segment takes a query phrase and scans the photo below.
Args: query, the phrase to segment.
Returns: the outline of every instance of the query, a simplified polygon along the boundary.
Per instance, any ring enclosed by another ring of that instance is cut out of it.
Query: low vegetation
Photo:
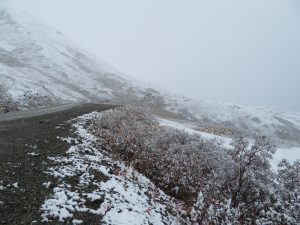
[[[7,87],[4,83],[0,83],[0,113],[4,113],[28,109],[38,108],[46,106],[50,106],[53,105],[53,100],[47,96],[32,91],[28,91],[24,92],[21,96],[20,94],[17,99],[13,99],[9,92]]]
[[[284,160],[280,163],[278,173],[272,173],[269,161],[274,153],[275,148],[267,137],[258,137],[254,144],[250,145],[247,139],[242,137],[233,138],[231,149],[225,149],[215,141],[207,140],[196,134],[191,135],[183,131],[160,126],[153,115],[141,108],[129,106],[127,107],[120,107],[105,113],[93,123],[92,130],[100,138],[102,148],[110,152],[113,156],[126,162],[148,177],[159,187],[170,195],[185,202],[187,206],[187,223],[197,224],[228,224],[297,224],[300,219],[299,199],[300,175],[300,161],[291,164]]]
[[[18,110],[17,105],[12,99],[10,95],[8,94],[8,90],[6,86],[4,84],[0,83],[0,113],[4,113],[12,111],[14,111]]]

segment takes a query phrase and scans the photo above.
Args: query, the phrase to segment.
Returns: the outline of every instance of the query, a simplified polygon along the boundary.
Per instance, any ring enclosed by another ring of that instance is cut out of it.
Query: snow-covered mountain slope
[[[181,98],[180,100],[171,101],[167,108],[172,111],[188,116],[193,120],[198,122],[193,127],[203,131],[228,136],[237,134],[241,134],[246,136],[253,137],[260,135],[270,136],[277,140],[277,144],[282,145],[293,145],[300,146],[300,113],[292,112],[288,112],[273,110],[261,107],[257,107],[243,106],[236,104],[206,101],[194,101],[187,98],[184,102]]]
[[[21,13],[10,12],[2,10],[0,14],[0,73],[1,77],[0,82],[5,84],[9,87],[9,92],[15,100],[19,99],[27,91],[31,91],[33,94],[38,93],[57,101],[81,101],[123,99],[132,96],[135,98],[147,90],[140,83],[128,79],[122,74],[106,64],[97,59],[90,54],[67,39],[58,31],[35,19],[28,15]]]
[[[238,133],[249,136],[265,135],[272,136],[280,144],[295,145],[300,146],[300,113],[290,113],[254,107],[246,107],[233,104],[203,101],[196,101],[182,97],[178,97],[153,87],[123,74],[95,57],[65,37],[58,31],[24,13],[17,13],[0,9],[0,113],[1,111],[1,101],[9,100],[20,109],[67,102],[109,102],[118,104],[123,103],[134,103],[151,105],[153,109],[163,115],[170,116],[169,112],[175,113],[178,118],[189,121],[193,127],[202,131],[228,136]]]

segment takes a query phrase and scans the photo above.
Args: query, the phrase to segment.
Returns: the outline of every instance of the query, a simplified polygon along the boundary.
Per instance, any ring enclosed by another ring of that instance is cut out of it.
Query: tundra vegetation
[[[98,137],[102,148],[118,160],[122,160],[148,177],[160,188],[168,194],[177,199],[184,202],[186,206],[182,209],[186,224],[296,224],[300,222],[300,160],[292,164],[285,160],[280,163],[278,171],[274,173],[269,162],[276,150],[268,137],[257,137],[252,145],[245,137],[235,137],[231,144],[233,148],[227,149],[215,140],[207,140],[196,134],[189,134],[184,131],[161,126],[153,115],[145,109],[131,106],[119,107],[104,113],[94,121],[91,127],[93,133]]]
[[[17,97],[17,99],[13,99],[9,92],[8,88],[3,82],[1,83],[0,84],[0,113],[4,113],[28,109],[37,108],[48,106],[50,106],[54,104],[52,100],[48,96],[40,94],[36,92],[32,91],[27,91]],[[56,102],[60,103],[59,102],[58,99]]]
[[[2,83],[0,83],[0,113],[4,113],[12,111],[16,111],[17,110],[17,106],[15,102],[12,99],[8,92],[8,88]]]

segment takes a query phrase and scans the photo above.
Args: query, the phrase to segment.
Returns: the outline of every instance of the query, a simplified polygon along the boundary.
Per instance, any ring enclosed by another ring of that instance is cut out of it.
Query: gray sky
[[[53,26],[97,56],[121,71],[145,81],[153,82],[175,93],[198,99],[204,99],[234,102],[246,105],[260,105],[287,110],[300,111],[300,44],[300,0],[161,0],[21,0],[8,0],[10,5],[25,10]]]

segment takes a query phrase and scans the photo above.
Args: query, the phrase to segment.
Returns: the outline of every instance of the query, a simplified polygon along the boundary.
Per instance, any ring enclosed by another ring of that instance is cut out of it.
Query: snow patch
[[[7,187],[10,188],[15,188],[15,189],[19,188],[19,184],[20,183],[16,182],[12,184],[8,184]]]
[[[27,155],[36,156],[38,156],[40,154],[35,152],[29,152],[31,153],[27,153]]]
[[[32,149],[37,149],[37,145],[31,144],[26,144],[25,146]]]
[[[225,137],[212,134],[195,130],[189,127],[188,126],[188,125],[174,121],[160,118],[158,118],[158,120],[161,126],[165,126],[175,128],[175,129],[182,130],[190,134],[198,134],[202,136],[203,138],[211,140],[215,140],[223,144],[221,145],[226,148],[231,148],[230,142],[231,144],[232,140],[233,139]]]
[[[0,179],[0,191],[2,191],[6,188],[3,186],[3,183]]]
[[[77,204],[78,193],[67,191],[63,188],[57,187],[53,190],[54,193],[51,199],[46,200],[44,204],[42,205],[41,210],[45,212],[42,214],[43,220],[41,221],[46,222],[47,222],[51,221],[47,218],[51,217],[58,218],[60,222],[62,222],[66,219],[68,218],[72,218],[73,216],[72,212],[76,211],[75,210],[75,205],[76,207],[78,203]]]
[[[44,182],[42,185],[47,189],[51,186],[51,182]]]
[[[73,225],[82,224],[83,222],[84,221],[80,220],[75,219],[72,221]]]

